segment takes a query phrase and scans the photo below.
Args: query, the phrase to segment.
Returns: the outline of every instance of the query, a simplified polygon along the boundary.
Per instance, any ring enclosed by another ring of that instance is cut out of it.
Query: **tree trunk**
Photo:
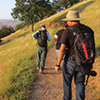
[[[0,37],[0,42],[2,42],[1,38]]]

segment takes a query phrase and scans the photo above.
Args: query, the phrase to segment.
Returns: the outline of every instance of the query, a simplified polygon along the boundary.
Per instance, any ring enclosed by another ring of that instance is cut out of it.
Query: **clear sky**
[[[12,10],[15,6],[15,0],[0,0],[0,19],[13,19],[10,13],[12,12],[11,8]]]

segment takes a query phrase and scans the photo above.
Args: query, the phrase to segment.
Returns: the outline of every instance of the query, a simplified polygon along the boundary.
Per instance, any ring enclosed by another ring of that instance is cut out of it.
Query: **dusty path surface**
[[[63,81],[61,72],[60,74],[58,74],[56,73],[54,67],[56,63],[56,60],[55,49],[56,48],[52,47],[50,48],[49,48],[46,61],[45,67],[44,74],[41,74],[37,73],[37,77],[38,79],[34,82],[32,92],[30,98],[30,100],[61,100],[63,97],[63,87],[62,83]]]
[[[56,48],[52,47],[50,48],[49,48],[46,61],[45,67],[44,74],[39,74],[37,71],[37,79],[34,83],[33,81],[33,86],[32,91],[30,95],[30,98],[27,100],[62,100],[63,96],[63,80],[61,72],[60,74],[58,74],[56,73],[54,67],[56,63],[56,60],[55,49]],[[85,100],[98,100],[93,98],[96,98],[91,95],[92,93],[93,92],[89,93],[89,92],[86,88],[86,96]],[[72,83],[72,100],[75,100],[75,86],[73,82]]]

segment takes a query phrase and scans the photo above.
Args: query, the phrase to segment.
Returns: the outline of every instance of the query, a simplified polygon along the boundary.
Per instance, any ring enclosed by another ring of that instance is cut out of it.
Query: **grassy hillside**
[[[32,39],[32,35],[30,27],[27,27],[14,33],[2,39],[3,41],[3,42],[0,47],[0,100],[21,100],[27,98],[28,98],[29,88],[31,88],[31,84],[36,78],[35,72],[36,66],[36,41],[35,41]],[[54,43],[53,37],[57,30],[61,28],[63,23],[60,19],[64,18],[68,11],[72,9],[76,9],[80,11],[81,17],[86,18],[86,20],[80,21],[83,23],[90,26],[94,31],[95,37],[97,54],[99,57],[97,57],[94,65],[94,69],[98,72],[100,72],[100,67],[99,69],[100,63],[99,65],[100,59],[100,37],[100,28],[99,30],[100,24],[100,8],[99,3],[100,5],[100,0],[92,1],[93,0],[89,0],[77,4],[72,7],[52,16],[41,21],[35,24],[34,28],[35,30],[36,31],[41,23],[45,23],[47,28],[49,32],[51,37],[52,37],[52,41],[48,43],[50,45],[48,45],[49,47],[53,45]],[[94,97],[96,94],[96,100],[100,98],[99,96],[100,92],[100,84],[98,75],[99,76],[100,76],[98,73],[97,75],[94,79],[93,77],[90,77],[89,86],[85,88],[92,90],[91,91],[95,89],[95,91],[93,95]],[[90,98],[89,98],[89,100],[94,100]],[[95,82],[96,80],[97,84],[95,84]],[[92,80],[96,79],[93,81]]]

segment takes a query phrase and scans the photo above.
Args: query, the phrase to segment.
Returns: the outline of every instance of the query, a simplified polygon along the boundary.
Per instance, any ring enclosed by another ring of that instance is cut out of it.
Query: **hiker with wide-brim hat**
[[[65,56],[64,61],[62,66],[63,82],[63,89],[64,93],[63,100],[72,100],[72,93],[71,89],[72,79],[74,75],[74,80],[76,87],[76,100],[85,100],[85,84],[84,86],[85,78],[85,71],[89,69],[87,67],[87,69],[82,66],[78,66],[76,63],[76,61],[73,55],[74,55],[74,50],[73,46],[74,48],[75,35],[76,35],[75,31],[78,30],[85,30],[86,34],[87,32],[90,33],[93,37],[94,40],[94,33],[92,29],[87,26],[80,23],[80,20],[82,20],[85,18],[81,18],[79,15],[79,12],[76,10],[72,10],[70,11],[69,11],[64,19],[61,20],[66,21],[67,21],[67,23],[69,27],[66,29],[65,30],[62,35],[60,42],[61,44],[58,56],[58,59],[56,64],[55,71],[59,74],[60,69],[61,71],[61,67],[60,65],[64,54],[64,50],[67,48],[69,52],[69,54],[65,54]],[[94,41],[93,39],[93,43],[94,45]]]
[[[71,12],[70,10],[66,16],[67,17],[61,20],[65,21],[75,21],[84,20],[84,18],[80,18],[79,13],[77,10],[71,10]]]

